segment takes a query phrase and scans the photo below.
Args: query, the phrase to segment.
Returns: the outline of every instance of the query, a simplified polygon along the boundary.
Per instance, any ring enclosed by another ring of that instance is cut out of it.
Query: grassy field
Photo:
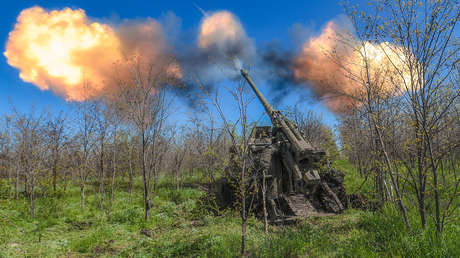
[[[199,205],[204,194],[198,188],[186,187],[176,191],[164,179],[154,197],[154,205],[150,219],[146,224],[143,219],[142,196],[140,185],[135,191],[132,198],[124,191],[117,191],[113,208],[110,215],[100,210],[98,198],[89,186],[86,211],[82,212],[80,208],[79,187],[72,187],[55,199],[49,198],[39,198],[37,205],[37,217],[32,221],[28,215],[28,203],[25,199],[16,200],[0,199],[0,257],[142,257],[238,257],[240,250],[240,220],[237,213],[226,211],[216,216]],[[301,257],[305,256],[322,257],[342,256],[351,257],[399,256],[404,257],[460,257],[460,225],[453,223],[449,224],[440,240],[431,228],[424,231],[407,229],[393,206],[389,205],[380,211],[348,210],[339,215],[319,218],[308,218],[296,225],[288,226],[269,226],[270,233],[265,235],[263,223],[255,218],[250,218],[248,224],[248,252],[250,257]],[[361,182],[355,178],[351,167],[344,163],[339,165],[348,171],[346,179],[347,187],[352,191],[357,189]],[[414,222],[417,218],[417,212],[411,212],[410,217]],[[367,191],[365,186],[359,191]]]

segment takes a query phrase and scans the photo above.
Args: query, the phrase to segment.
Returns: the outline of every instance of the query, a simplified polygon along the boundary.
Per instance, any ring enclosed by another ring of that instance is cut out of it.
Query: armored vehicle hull
[[[296,162],[292,157],[290,144],[277,127],[254,127],[249,143],[251,167],[253,178],[253,190],[257,193],[255,209],[259,216],[263,216],[263,202],[265,202],[267,214],[271,221],[278,221],[296,217],[319,216],[341,212],[345,209],[346,195],[343,184],[344,174],[334,170],[325,162],[324,153],[313,149],[308,157],[303,159],[302,162]]]

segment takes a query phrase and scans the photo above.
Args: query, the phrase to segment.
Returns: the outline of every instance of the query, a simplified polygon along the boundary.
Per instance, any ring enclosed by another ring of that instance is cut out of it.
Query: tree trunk
[[[425,200],[425,196],[424,192],[420,191],[420,193],[418,197],[418,203],[419,213],[421,220],[421,225],[424,230],[426,226],[426,217]]]
[[[435,204],[435,219],[436,229],[439,235],[442,231],[442,223],[440,215],[440,203],[438,177],[437,171],[434,159],[433,151],[432,150],[431,141],[427,134],[426,135],[430,157],[430,163],[433,175],[434,192]]]
[[[56,191],[57,177],[57,158],[54,159],[53,168],[53,191],[54,195],[56,195]]]
[[[176,186],[176,188],[178,191],[180,187],[179,186],[179,169],[176,168],[175,171]]]
[[[31,218],[34,219],[35,211],[35,197],[34,182],[33,175],[30,181],[30,185],[31,184],[29,188],[30,190],[29,198],[30,202],[30,208],[29,206],[30,214]]]
[[[150,203],[149,202],[149,190],[146,171],[145,150],[145,136],[143,132],[142,137],[142,162],[142,169],[144,188],[144,195],[145,215],[145,221],[147,222],[149,218]]]
[[[104,144],[103,140],[101,140],[101,144],[100,163],[99,183],[99,193],[101,198],[100,201],[100,209],[103,210],[104,206],[104,194],[105,196],[104,189]]]
[[[83,182],[82,181],[80,185],[81,193],[80,191],[81,195],[81,209],[83,213],[85,209],[85,183]]]
[[[153,174],[154,174],[153,182],[154,180],[153,185],[153,191],[154,195],[157,189],[158,179],[158,175],[157,166],[155,163],[154,168]]]
[[[242,220],[242,231],[241,235],[242,239],[241,246],[241,255],[242,257],[246,257],[246,226],[247,222],[246,218],[243,217]],[[245,211],[244,212],[245,214]]]
[[[407,216],[407,212],[403,202],[402,201],[402,197],[399,191],[399,187],[396,182],[393,173],[393,169],[387,153],[384,147],[385,146],[380,132],[376,126],[376,130],[380,142],[382,151],[385,159],[385,162],[389,171],[390,176],[392,183],[394,186],[395,191],[397,198],[397,202],[402,214],[405,224],[410,228],[410,224]]]
[[[425,196],[425,175],[422,162],[423,162],[424,158],[423,156],[422,158],[422,150],[421,152],[422,144],[418,142],[417,149],[418,149],[417,154],[417,161],[419,192],[420,198],[418,198],[419,203],[418,208],[419,206],[419,213],[421,220],[421,225],[424,230],[426,227],[426,217]],[[416,140],[417,138],[419,133],[417,131],[416,136]],[[418,131],[418,129],[415,130]]]
[[[67,166],[63,171],[63,175],[64,187],[64,192],[66,192],[67,188],[67,168],[68,170]]]
[[[385,203],[385,196],[383,184],[383,174],[382,169],[381,169],[377,167],[377,185],[380,196],[381,206],[382,206],[382,208]]]
[[[263,170],[262,189],[263,207],[264,217],[264,221],[265,233],[268,233],[268,217],[266,205],[266,172],[264,168]]]
[[[134,184],[133,179],[134,181],[133,176],[133,168],[131,159],[130,157],[129,166],[129,198],[130,202],[132,201],[132,197],[133,185]],[[131,155],[130,156],[131,158]]]
[[[241,174],[241,183],[240,188],[242,203],[241,212],[241,216],[242,222],[241,227],[241,256],[244,257],[246,256],[246,228],[247,224],[246,203],[246,198],[245,173],[245,168],[246,170],[245,161],[246,158],[243,152],[243,164]]]
[[[16,180],[15,185],[15,199],[18,199],[19,197],[19,168],[16,167],[16,178],[15,182]]]
[[[110,192],[109,203],[108,216],[110,216],[111,210],[113,205],[114,195],[114,191],[116,176],[117,154],[116,156],[116,143],[114,139],[113,161],[112,170],[111,190]],[[114,137],[116,138],[116,132]]]
[[[30,192],[29,187],[29,183],[30,183],[27,176],[27,171],[26,174],[24,176],[24,192],[27,196]]]

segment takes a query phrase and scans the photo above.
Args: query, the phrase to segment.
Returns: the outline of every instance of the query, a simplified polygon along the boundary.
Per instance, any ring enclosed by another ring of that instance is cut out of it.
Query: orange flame
[[[20,78],[27,82],[31,82],[43,90],[51,89],[68,100],[83,100],[96,93],[83,88],[85,79],[91,82],[91,91],[99,91],[108,69],[112,63],[121,57],[119,50],[120,44],[113,29],[107,25],[89,22],[83,10],[74,10],[67,8],[61,11],[46,12],[42,7],[32,7],[21,12],[17,19],[17,23],[9,36],[4,55],[6,56],[10,65],[20,69]]]
[[[13,31],[10,31],[5,53],[9,65],[20,69],[20,79],[32,83],[43,90],[50,90],[69,101],[81,101],[101,95],[106,88],[113,72],[113,64],[127,56],[135,54],[144,54],[157,59],[165,50],[164,36],[160,25],[151,19],[144,23],[137,23],[115,29],[108,25],[90,21],[82,9],[73,10],[69,8],[49,12],[37,6],[22,11],[19,15]],[[169,70],[174,76],[181,77],[180,67],[176,65]]]
[[[407,84],[409,73],[403,53],[403,48],[391,44],[387,42],[376,44],[369,42],[359,45],[356,39],[335,23],[331,21],[326,26],[318,37],[314,37],[305,42],[294,62],[293,72],[296,80],[308,82],[314,93],[322,98],[326,106],[336,113],[342,113],[354,105],[361,106],[368,76],[371,82],[376,87],[380,94],[402,94],[401,87],[404,80]],[[403,76],[399,76],[398,71],[402,72]],[[366,71],[366,63],[368,68]]]

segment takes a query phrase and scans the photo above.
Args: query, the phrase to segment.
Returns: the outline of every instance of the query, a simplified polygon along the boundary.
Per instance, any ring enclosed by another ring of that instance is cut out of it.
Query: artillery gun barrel
[[[273,124],[280,127],[292,145],[294,150],[296,160],[299,161],[303,159],[310,153],[314,150],[312,146],[301,137],[299,132],[297,132],[286,123],[285,119],[279,112],[275,111],[258,89],[252,80],[244,69],[241,69],[241,74],[247,81],[263,105]]]
[[[266,111],[270,117],[273,123],[273,113],[275,112],[273,108],[268,102],[255,85],[252,80],[249,76],[247,72],[243,69],[241,69],[241,73],[243,77],[244,77],[251,87],[259,99],[262,103]]]

